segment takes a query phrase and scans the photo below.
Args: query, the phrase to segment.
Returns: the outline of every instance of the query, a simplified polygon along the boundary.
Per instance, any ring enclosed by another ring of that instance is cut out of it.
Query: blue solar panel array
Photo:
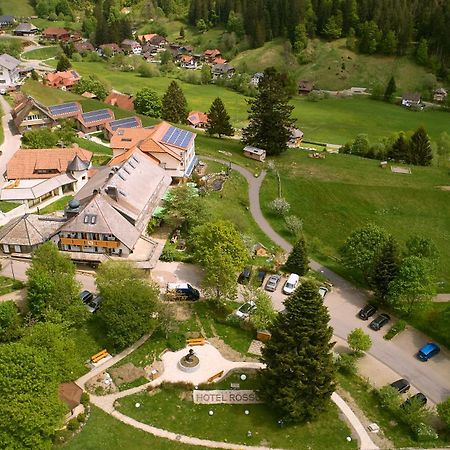
[[[64,114],[74,113],[80,111],[80,108],[78,104],[74,102],[69,102],[71,103],[66,103],[58,105],[49,106],[48,108],[50,112],[53,116],[66,115]]]
[[[107,119],[111,118],[111,115],[110,110],[106,109],[102,109],[100,110],[92,111],[81,114],[84,121],[84,122],[89,123]]]
[[[140,126],[140,123],[138,118],[134,117],[127,117],[129,118],[125,118],[112,121],[109,125],[112,131],[114,131],[118,129],[119,128],[135,128]]]
[[[187,148],[193,137],[194,133],[187,131],[171,126],[164,135],[162,139],[162,142],[182,148]]]

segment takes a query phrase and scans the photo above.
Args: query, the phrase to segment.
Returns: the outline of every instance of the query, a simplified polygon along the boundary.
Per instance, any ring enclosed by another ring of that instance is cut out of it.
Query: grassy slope
[[[420,125],[424,125],[433,139],[437,138],[441,132],[446,130],[450,133],[450,122],[448,113],[437,111],[412,112],[398,106],[371,100],[367,98],[329,99],[316,102],[311,102],[301,97],[295,97],[291,103],[295,106],[294,115],[298,125],[305,133],[305,138],[334,143],[344,143],[353,139],[358,133],[367,133],[374,142],[395,132],[414,130]],[[206,112],[214,98],[218,96],[222,98],[231,117],[234,126],[240,127],[245,126],[247,118],[247,107],[244,96],[228,89],[212,85],[201,86],[188,84],[178,81],[184,92],[190,108]],[[143,87],[150,87],[162,96],[172,79],[167,77],[143,78],[136,73],[129,73],[113,71],[104,63],[93,63],[83,62],[74,64],[75,68],[84,76],[94,73],[117,89],[123,92],[134,93]]]
[[[143,431],[136,429],[117,420],[104,412],[95,406],[91,406],[91,415],[86,425],[80,433],[75,436],[73,440],[62,448],[69,450],[111,450],[123,448],[129,450],[154,450],[158,449],[171,450],[205,450],[204,448],[195,446],[185,445],[157,437]]]
[[[267,43],[262,47],[241,52],[230,63],[241,69],[245,64],[250,72],[260,71],[265,68],[271,66],[294,73],[297,79],[304,79],[315,80],[316,86],[323,89],[336,90],[348,89],[352,86],[370,87],[377,83],[385,85],[390,77],[394,74],[399,92],[422,90],[427,72],[425,68],[417,65],[408,57],[392,57],[377,55],[371,56],[355,53],[346,48],[344,39],[331,42],[317,40],[310,41],[309,50],[311,62],[300,65],[295,58],[282,56],[286,53],[283,49],[285,44],[284,40],[276,40]]]
[[[0,7],[2,14],[7,15],[13,15],[18,17],[22,17],[34,15],[34,10],[29,1],[30,0],[0,0]]]
[[[21,56],[25,59],[32,60],[34,59],[39,60],[44,60],[49,58],[53,58],[61,53],[61,49],[57,46],[51,46],[47,47],[44,47],[26,52]]]

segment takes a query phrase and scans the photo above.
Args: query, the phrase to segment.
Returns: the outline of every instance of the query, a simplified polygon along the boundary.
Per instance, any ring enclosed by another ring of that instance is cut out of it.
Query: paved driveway
[[[3,180],[3,175],[6,170],[6,165],[15,153],[20,148],[21,136],[17,132],[12,121],[11,112],[11,107],[2,95],[0,95],[0,103],[3,114],[2,121],[2,126],[4,134],[4,141],[0,148],[1,153],[0,158],[0,180]]]

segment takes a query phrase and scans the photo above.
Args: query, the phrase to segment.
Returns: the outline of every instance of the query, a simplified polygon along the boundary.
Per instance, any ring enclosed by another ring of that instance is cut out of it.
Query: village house
[[[111,148],[115,157],[108,163],[113,166],[120,162],[128,156],[127,152],[132,152],[134,147],[140,150],[156,164],[163,168],[174,179],[182,179],[190,176],[198,161],[195,151],[195,140],[196,134],[173,126],[166,122],[163,122],[153,127],[138,129],[125,129],[119,128],[113,136],[110,143]],[[131,145],[132,141],[136,142],[135,147],[128,146],[129,150],[121,154],[127,143]],[[147,136],[138,140],[137,133],[140,129]]]
[[[98,49],[98,53],[102,56],[106,54],[110,54],[112,56],[123,52],[119,45],[115,43],[111,43],[107,44],[104,44],[100,45]]]
[[[223,64],[222,65],[227,63],[228,61],[225,59],[221,57],[216,57],[212,62],[213,65]]]
[[[114,133],[116,131],[120,128],[123,129],[142,128],[142,123],[139,117],[135,116],[134,117],[130,117],[118,119],[112,121],[106,124],[104,132],[106,139],[110,140]]]
[[[264,73],[260,72],[256,72],[252,77],[250,81],[250,84],[256,87],[258,86],[260,82],[264,77]]]
[[[169,187],[171,179],[162,168],[155,164],[135,148],[123,161],[111,167],[102,167],[76,195],[65,211],[67,221],[62,225],[54,239],[61,251],[67,252],[73,260],[87,262],[102,262],[106,255],[126,257],[130,255],[139,241],[144,246],[153,246],[152,241],[143,235],[148,221]]]
[[[151,136],[154,132],[152,128],[123,128],[125,129],[118,128],[113,134],[110,140],[110,147],[113,153],[113,159],[123,154],[129,150],[135,148],[138,144]]]
[[[138,40],[143,44],[148,43],[159,48],[164,48],[167,44],[168,43],[165,37],[162,36],[158,34],[144,34],[146,35],[142,35],[138,36]]]
[[[112,106],[116,106],[121,109],[124,109],[130,111],[134,111],[134,99],[133,95],[123,94],[116,91],[113,91],[105,98],[104,103]]]
[[[180,67],[187,69],[195,69],[199,68],[200,62],[198,58],[197,58],[193,55],[182,54],[178,56],[177,60],[179,61]]]
[[[448,94],[447,90],[445,88],[441,87],[434,90],[433,95],[433,100],[436,102],[443,102],[447,98]]]
[[[75,51],[83,55],[84,54],[90,53],[95,51],[95,49],[93,45],[88,41],[85,41],[81,42],[76,42],[73,44],[74,46]]]
[[[300,80],[298,83],[298,93],[301,94],[307,94],[311,92],[314,88],[314,82],[309,80]]]
[[[232,78],[235,73],[235,68],[228,64],[217,64],[212,66],[211,75],[212,73],[212,79],[215,80],[219,78]]]
[[[140,55],[142,52],[142,46],[137,41],[129,39],[126,39],[122,41],[121,46],[122,50],[127,53],[131,54]]]
[[[84,133],[90,133],[104,130],[107,124],[115,119],[113,111],[109,109],[102,109],[98,110],[92,111],[80,114],[77,118],[77,128]]]
[[[147,60],[149,60],[153,58],[158,53],[159,47],[149,43],[147,42],[142,45],[142,56]]]
[[[57,125],[57,120],[75,118],[82,113],[81,105],[76,102],[71,102],[47,107],[41,104],[31,97],[25,97],[13,108],[12,113],[13,121],[20,133],[36,128],[40,128],[45,126],[50,127]]]
[[[70,38],[70,32],[67,30],[63,28],[57,27],[47,27],[42,33],[42,37],[45,39],[52,41],[68,41]]]
[[[203,52],[203,57],[206,62],[212,64],[215,58],[221,57],[221,53],[220,50],[216,49],[208,49]]]
[[[86,184],[88,179],[88,171],[91,167],[92,153],[79,147],[70,148],[32,149],[19,149],[7,164],[5,178],[9,183],[0,190],[0,201],[11,201],[25,204],[29,208],[38,205],[52,197],[56,197],[76,192]]]
[[[199,128],[203,129],[207,127],[208,121],[208,115],[205,113],[197,111],[191,111],[188,116],[187,121],[191,126],[195,128]]]
[[[46,84],[50,87],[59,88],[63,90],[70,90],[82,77],[74,70],[72,69],[67,71],[61,72],[48,73],[46,79]]]
[[[420,93],[406,93],[402,95],[401,104],[406,107],[411,108],[420,108],[421,106],[421,97]]]
[[[0,89],[15,86],[19,82],[20,78],[20,71],[19,69],[20,61],[13,57],[7,54],[2,54],[0,57]]]
[[[62,225],[61,220],[56,220],[52,217],[27,213],[22,216],[14,218],[1,228],[0,233],[0,248],[3,254],[9,254],[15,253],[19,254],[25,253],[27,254],[31,253],[43,243],[50,239]]]
[[[16,21],[15,17],[10,15],[1,15],[0,18],[0,28],[4,28],[12,26]]]
[[[287,144],[288,148],[295,148],[299,147],[302,141],[304,133],[299,129],[294,127],[289,128],[291,132],[291,136]]]
[[[14,33],[17,36],[25,36],[32,35],[36,34],[39,30],[38,28],[31,23],[21,23],[15,28]]]

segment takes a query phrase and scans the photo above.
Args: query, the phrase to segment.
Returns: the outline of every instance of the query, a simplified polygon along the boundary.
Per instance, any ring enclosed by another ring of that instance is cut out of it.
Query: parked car
[[[326,287],[322,286],[319,289],[319,294],[322,298],[323,300],[329,291]]]
[[[86,290],[85,290],[80,293],[80,298],[82,301],[82,302],[86,304],[92,300],[93,300],[93,295],[90,291]]]
[[[252,267],[248,266],[249,267],[245,267],[243,271],[239,274],[238,279],[238,283],[241,284],[248,284],[248,283],[250,280],[252,273]]]
[[[259,270],[257,273],[256,278],[258,285],[262,285],[266,276],[266,271],[262,270]]]
[[[234,314],[241,319],[247,319],[250,315],[256,308],[256,304],[252,301],[249,301],[240,306],[235,312]]]
[[[185,300],[195,301],[200,299],[200,294],[198,290],[188,283],[168,283],[167,288],[167,292],[175,294],[175,296],[180,297]]]
[[[384,313],[382,313],[375,319],[369,324],[369,327],[375,331],[379,330],[390,321],[390,316]]]
[[[400,394],[407,392],[410,388],[411,387],[409,381],[405,379],[400,379],[390,384],[393,388],[397,389]]]
[[[401,403],[401,408],[404,408],[409,406],[414,403],[418,403],[421,406],[425,406],[427,403],[427,398],[424,394],[420,392],[410,397],[402,404]]]
[[[265,290],[269,291],[270,292],[274,292],[276,289],[278,285],[281,278],[281,276],[277,274],[273,274],[275,275],[271,275],[268,279],[265,286]]]
[[[287,295],[290,295],[297,288],[299,281],[299,275],[293,273],[289,275],[289,276],[283,287],[282,292]]]
[[[440,347],[435,343],[428,343],[421,348],[420,349],[417,354],[417,358],[424,362],[426,361],[440,352]]]
[[[101,296],[97,296],[91,301],[85,304],[85,305],[89,312],[94,313],[99,309],[101,304],[102,300]]]
[[[368,304],[362,308],[359,312],[358,314],[359,318],[363,320],[367,320],[376,313],[377,309],[374,305]]]

